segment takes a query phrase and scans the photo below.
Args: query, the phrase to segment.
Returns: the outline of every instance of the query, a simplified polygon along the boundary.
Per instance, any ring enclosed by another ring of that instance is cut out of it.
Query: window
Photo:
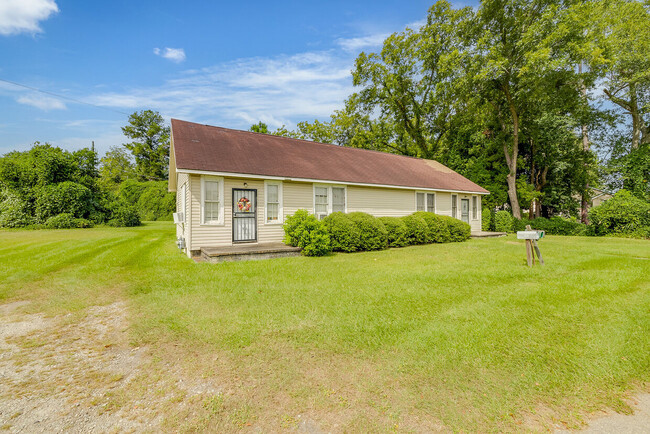
[[[339,186],[332,186],[314,185],[314,213],[318,218],[322,218],[327,215],[333,212],[346,212],[346,188]]]
[[[223,181],[221,178],[209,177],[202,177],[202,224],[223,224]]]
[[[451,202],[452,212],[452,217],[457,218],[457,195],[452,195],[451,198],[452,204]]]
[[[346,208],[345,197],[345,188],[339,187],[332,187],[332,212],[345,212]]]
[[[181,201],[179,209],[183,216],[183,222],[187,222],[186,213],[186,191],[187,187],[184,183],[181,188],[180,201]]]
[[[433,193],[416,192],[416,211],[422,211],[435,212],[435,194]]]
[[[425,211],[425,193],[416,193],[416,211]]]
[[[477,198],[478,197],[474,196],[472,198],[472,217],[474,220],[478,219],[478,213]]]
[[[270,182],[265,182],[266,218],[266,223],[271,224],[278,224],[282,223],[282,184],[279,182]]]
[[[328,187],[315,187],[315,214],[318,216],[323,215],[327,215],[329,206],[328,193]]]

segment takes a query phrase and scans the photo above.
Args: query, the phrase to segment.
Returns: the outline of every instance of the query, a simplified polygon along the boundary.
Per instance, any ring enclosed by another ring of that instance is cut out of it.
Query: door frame
[[[251,188],[243,188],[233,187],[231,194],[232,198],[231,201],[232,213],[231,217],[232,235],[232,244],[253,243],[257,243],[259,238],[258,233],[259,228],[258,221],[258,201],[259,203],[258,193],[257,189]],[[255,196],[254,209],[253,213],[253,217],[238,217],[241,218],[246,218],[254,220],[255,232],[255,237],[254,239],[238,241],[235,240],[235,220],[237,217],[235,215],[235,191],[253,191]]]

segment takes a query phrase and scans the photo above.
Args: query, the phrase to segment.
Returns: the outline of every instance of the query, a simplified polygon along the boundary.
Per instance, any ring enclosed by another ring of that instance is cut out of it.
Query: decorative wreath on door
[[[251,207],[251,203],[249,199],[245,197],[243,197],[238,200],[237,205],[239,211],[248,212],[250,211]]]

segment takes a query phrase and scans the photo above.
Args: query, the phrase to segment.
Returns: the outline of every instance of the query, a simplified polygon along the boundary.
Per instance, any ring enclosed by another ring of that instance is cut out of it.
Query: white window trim
[[[455,218],[460,220],[458,210],[459,202],[459,198],[457,194],[453,194],[451,195],[450,204],[450,208],[451,216]],[[453,199],[455,196],[456,198],[456,211],[454,216],[454,212]]]
[[[333,210],[333,199],[332,188],[344,188],[345,208],[344,213],[348,213],[348,204],[347,187],[346,185],[330,184],[321,184],[313,183],[312,200],[313,201],[312,208],[313,214],[316,215],[315,191],[317,187],[324,188],[328,189],[328,194],[327,215],[332,214]]]
[[[479,197],[475,195],[470,196],[472,197],[470,204],[471,208],[470,211],[472,216],[471,220],[474,221],[480,220],[480,214]],[[474,197],[476,200],[476,217],[474,217],[473,209],[473,205]]]
[[[264,225],[279,225],[283,224],[283,183],[280,181],[272,181],[264,180]],[[278,185],[278,220],[274,221],[268,221],[268,217],[267,212],[268,208],[267,193],[267,185]]]
[[[418,193],[422,193],[425,195],[424,198],[424,204],[425,210],[426,212],[430,212],[437,213],[437,206],[438,202],[437,193],[430,191],[420,190],[416,190],[414,196],[415,203],[414,208],[417,213],[417,197]],[[431,210],[428,209],[427,194],[433,194],[434,196],[434,208],[435,209]]]
[[[201,205],[200,226],[225,226],[225,221],[224,215],[225,208],[224,185],[224,177],[206,176],[201,176],[201,200],[200,207]],[[209,222],[205,222],[205,180],[210,181],[215,181],[219,182],[219,195],[220,201],[219,216],[219,220]]]

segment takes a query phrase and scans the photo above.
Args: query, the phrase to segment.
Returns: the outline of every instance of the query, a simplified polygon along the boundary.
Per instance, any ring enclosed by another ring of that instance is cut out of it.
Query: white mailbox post
[[[521,239],[525,240],[527,257],[528,266],[531,267],[534,265],[536,253],[541,265],[544,265],[544,261],[542,257],[541,253],[537,244],[537,240],[543,238],[545,233],[544,231],[536,231],[531,229],[530,225],[527,225],[525,231],[517,231],[517,239]]]

